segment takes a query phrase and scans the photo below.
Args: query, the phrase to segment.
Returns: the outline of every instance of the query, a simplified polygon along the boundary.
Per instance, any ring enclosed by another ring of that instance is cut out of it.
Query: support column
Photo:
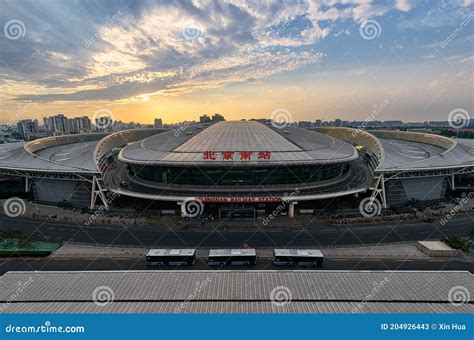
[[[299,202],[291,201],[293,202],[289,202],[289,210],[288,215],[290,218],[294,218],[295,209],[295,205]]]
[[[25,179],[25,193],[29,192],[30,188],[30,180],[29,176],[26,176]]]
[[[386,194],[385,187],[385,183],[384,176],[382,173],[381,178],[381,184],[382,196],[382,200],[383,208],[386,209],[387,207]]]
[[[108,191],[101,186],[100,179],[98,179],[95,175],[92,180],[92,184],[91,201],[90,209],[92,209],[95,207],[97,196],[100,196],[101,199],[103,204],[107,211],[108,209],[109,211],[109,207],[107,199],[105,192]]]
[[[451,190],[453,190],[454,192],[455,188],[455,176],[453,172],[451,179]]]
[[[95,205],[97,195],[96,192],[96,183],[94,178],[92,182],[91,196],[90,209],[93,209]]]
[[[184,202],[178,202],[176,203],[180,206],[181,212],[181,217],[186,217],[186,211]]]

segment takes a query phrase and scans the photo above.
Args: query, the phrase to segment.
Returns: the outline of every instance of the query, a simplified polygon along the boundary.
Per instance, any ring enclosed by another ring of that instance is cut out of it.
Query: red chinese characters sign
[[[271,160],[271,152],[269,151],[221,151],[220,152],[214,151],[204,151],[202,160],[210,161],[221,160],[225,161],[240,160],[244,161],[245,160],[252,160],[252,155],[254,159],[263,160]]]

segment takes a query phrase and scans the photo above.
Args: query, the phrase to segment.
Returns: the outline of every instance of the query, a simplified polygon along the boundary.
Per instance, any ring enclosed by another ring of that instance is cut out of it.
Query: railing
[[[442,153],[443,154],[450,151],[457,145],[457,141],[453,139],[446,137],[438,135],[426,133],[403,131],[375,130],[369,132],[377,137],[382,138],[386,138],[390,139],[411,141],[416,142],[429,144],[437,146],[447,150]]]
[[[385,155],[383,147],[381,143],[377,137],[363,130],[343,127],[318,127],[312,129],[316,131],[330,136],[356,145],[360,145],[365,147],[373,154],[376,159],[377,169],[384,161]]]
[[[99,140],[103,138],[108,135],[105,133],[89,133],[87,134],[75,134],[71,135],[57,136],[47,137],[25,143],[23,147],[28,153],[32,155],[37,152],[44,149],[56,146],[77,143],[82,142],[86,142]]]

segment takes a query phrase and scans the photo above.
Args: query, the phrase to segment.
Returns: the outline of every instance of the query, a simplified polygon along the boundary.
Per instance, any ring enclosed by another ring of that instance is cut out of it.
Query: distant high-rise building
[[[61,135],[68,134],[68,120],[63,114],[59,114],[54,116],[48,117],[44,117],[43,122],[44,120],[44,125],[46,130],[54,135]]]
[[[199,122],[202,124],[206,123],[210,123],[211,122],[211,118],[207,115],[203,115],[199,117]]]
[[[69,132],[74,134],[91,132],[91,123],[90,119],[86,116],[81,116],[83,117],[76,117],[72,119],[68,119],[68,123],[70,122],[69,126],[70,124]]]
[[[76,134],[81,133],[87,133],[92,131],[92,127],[91,120],[87,116],[77,117],[69,119],[62,114],[57,115],[43,118],[44,127],[46,131],[54,135]]]
[[[154,121],[154,128],[163,128],[163,123],[161,118],[156,118]]]
[[[303,128],[307,128],[311,127],[311,122],[309,121],[299,121],[298,124],[299,127]]]
[[[212,117],[211,121],[212,119],[212,123],[213,122],[225,121],[225,118],[221,115],[219,113],[215,113]]]
[[[18,131],[20,135],[21,135],[23,139],[28,140],[39,131],[39,127],[38,120],[24,119],[26,120],[20,120],[17,124]]]

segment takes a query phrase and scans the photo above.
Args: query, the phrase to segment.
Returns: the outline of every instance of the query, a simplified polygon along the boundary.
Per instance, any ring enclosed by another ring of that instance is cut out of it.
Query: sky
[[[117,120],[150,123],[157,117],[168,123],[199,119],[199,115],[221,113],[228,120],[274,117],[283,114],[293,121],[322,119],[427,121],[446,120],[451,112],[461,110],[469,115],[473,113],[474,13],[472,0],[427,1],[419,0],[370,1],[358,0],[287,0],[269,1],[223,0],[219,1],[55,0],[0,0],[0,124],[12,124],[21,119],[38,118],[60,113],[70,117],[86,115],[92,118],[105,109]]]

